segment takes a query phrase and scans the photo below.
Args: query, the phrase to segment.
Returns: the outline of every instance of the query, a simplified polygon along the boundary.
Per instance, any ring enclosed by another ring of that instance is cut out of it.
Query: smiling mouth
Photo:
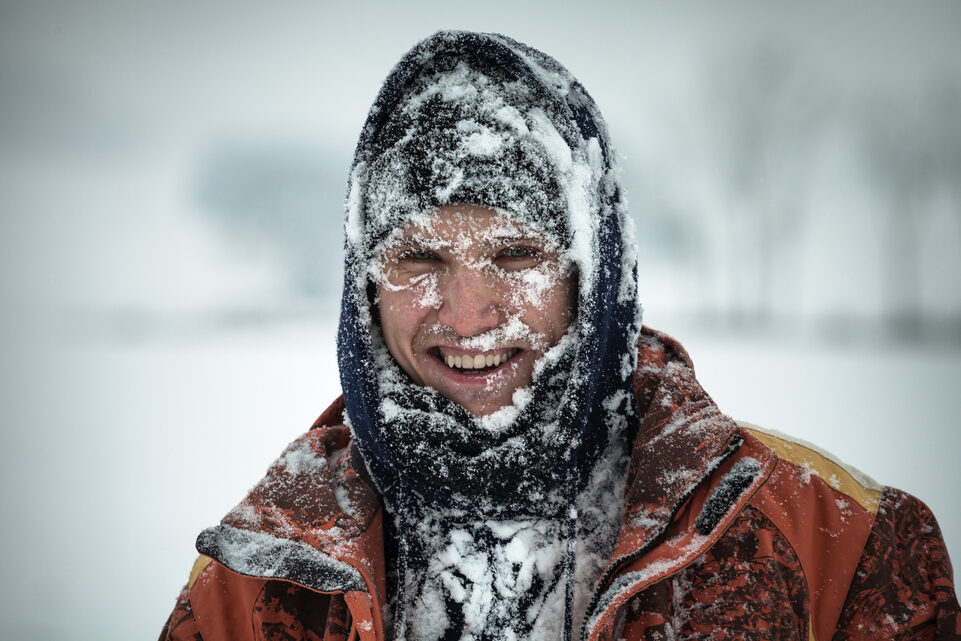
[[[433,353],[436,358],[453,370],[461,374],[471,375],[484,374],[494,371],[505,364],[522,351],[518,348],[508,348],[494,353],[471,355],[444,355],[439,348],[434,348]]]

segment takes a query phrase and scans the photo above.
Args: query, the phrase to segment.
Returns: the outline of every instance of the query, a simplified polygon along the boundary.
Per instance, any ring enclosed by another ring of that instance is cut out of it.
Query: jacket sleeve
[[[179,595],[173,611],[161,632],[159,641],[252,641],[256,639],[279,638],[295,640],[320,639],[335,641],[346,641],[351,631],[349,610],[341,593],[320,593],[287,581],[249,577],[234,572],[209,557],[201,555],[194,566],[187,585]]]
[[[178,597],[173,611],[167,620],[160,634],[158,641],[204,641],[191,609],[188,596],[189,590],[185,587]]]
[[[200,556],[194,564],[187,583],[178,596],[172,612],[165,623],[159,637],[158,641],[204,641],[198,623],[194,615],[190,600],[190,591],[200,574],[209,563],[209,557]]]
[[[904,492],[888,487],[882,494],[874,526],[868,538],[838,623],[835,641],[891,639],[908,640],[961,640],[961,612],[955,592],[952,567],[940,529],[930,509],[918,499]]]

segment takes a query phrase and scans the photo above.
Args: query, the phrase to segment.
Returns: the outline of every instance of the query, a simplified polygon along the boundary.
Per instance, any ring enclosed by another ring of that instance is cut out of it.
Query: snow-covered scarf
[[[478,638],[511,638],[537,638],[569,637],[572,625],[577,513],[574,508],[604,453],[615,458],[634,413],[631,382],[641,317],[636,299],[636,263],[629,221],[618,186],[605,124],[588,93],[560,64],[539,51],[500,35],[443,31],[420,43],[392,70],[372,107],[355,152],[347,204],[345,282],[338,340],[338,357],[347,414],[359,448],[397,528],[397,635],[423,639],[464,638],[483,628]],[[553,238],[576,268],[579,286],[577,316],[566,337],[545,355],[523,404],[502,411],[496,430],[432,390],[412,384],[385,352],[372,295],[372,273],[379,248],[390,233],[419,215],[453,203],[474,203],[493,208]],[[484,593],[482,575],[446,575],[435,565],[470,548],[472,559],[510,559],[512,553],[541,558],[529,580],[523,577],[525,563],[487,563],[488,572],[501,571],[499,589]],[[443,606],[429,602],[429,595],[443,595]]]

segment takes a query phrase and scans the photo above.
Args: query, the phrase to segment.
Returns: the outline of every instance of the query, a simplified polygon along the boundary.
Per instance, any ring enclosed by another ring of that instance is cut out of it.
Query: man
[[[337,353],[344,394],[275,463],[243,502],[198,538],[199,557],[161,639],[800,639],[961,639],[961,618],[947,555],[933,515],[914,497],[879,485],[810,448],[737,424],[722,414],[697,382],[687,352],[669,337],[641,327],[633,240],[604,123],[590,96],[564,68],[544,54],[501,35],[453,32],[437,34],[414,47],[388,76],[361,134],[352,168],[347,207],[345,280]]]

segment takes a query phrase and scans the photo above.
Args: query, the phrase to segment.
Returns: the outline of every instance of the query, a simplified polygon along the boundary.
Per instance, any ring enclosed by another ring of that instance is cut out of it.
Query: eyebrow
[[[404,234],[385,246],[385,250],[405,248],[414,245],[421,246],[427,249],[447,249],[461,245],[460,239],[450,240],[443,240],[438,237],[420,232],[416,232],[411,235]],[[482,244],[495,245],[507,243],[527,242],[546,247],[554,245],[548,237],[534,233],[520,233],[516,235],[502,234],[497,236],[489,237],[482,236],[472,240],[471,244]]]
[[[507,241],[523,240],[542,241],[542,237],[536,234],[526,234],[522,233],[515,235],[504,235],[494,236],[493,240],[498,242]]]

